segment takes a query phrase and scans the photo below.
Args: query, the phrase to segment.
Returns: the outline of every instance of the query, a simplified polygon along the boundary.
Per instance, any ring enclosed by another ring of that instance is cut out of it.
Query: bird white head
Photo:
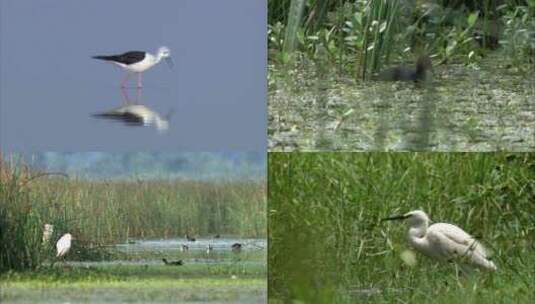
[[[431,222],[428,216],[424,211],[420,210],[414,210],[398,216],[394,216],[382,219],[383,220],[407,220],[410,226],[416,226],[427,225]]]
[[[408,222],[410,226],[421,226],[423,225],[428,226],[431,221],[430,220],[428,216],[424,211],[420,210],[414,210],[416,211],[411,211],[405,214],[407,221]]]
[[[174,63],[171,57],[171,52],[169,48],[165,46],[163,46],[159,48],[157,54],[157,60],[160,61],[161,59],[165,59],[165,60],[171,69],[172,68],[174,67]]]
[[[171,56],[171,52],[169,48],[165,46],[159,47],[157,55],[162,58],[170,57]]]
[[[420,210],[415,210],[406,213],[402,215],[385,218],[382,220],[406,220],[410,228],[409,234],[415,235],[416,236],[421,237],[425,235],[426,231],[429,226],[430,220],[428,216],[424,211]]]

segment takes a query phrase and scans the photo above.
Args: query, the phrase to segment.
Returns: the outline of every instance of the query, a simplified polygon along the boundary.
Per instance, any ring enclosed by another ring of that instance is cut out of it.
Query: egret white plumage
[[[457,226],[447,223],[436,223],[429,226],[430,220],[426,213],[420,210],[415,210],[400,216],[389,217],[382,220],[406,220],[409,226],[408,239],[409,244],[416,250],[427,256],[438,260],[447,261],[456,261],[462,264],[474,266],[487,271],[496,271],[497,269],[494,263],[490,260],[486,250],[476,239]]]
[[[57,251],[57,253],[56,257],[64,257],[69,251],[71,247],[72,234],[68,233],[64,235],[58,240],[58,241],[56,245]]]
[[[149,53],[144,51],[130,51],[122,54],[114,55],[101,55],[93,56],[92,58],[111,62],[125,69],[128,73],[121,83],[121,87],[124,88],[128,79],[132,73],[138,73],[138,80],[137,87],[142,88],[142,73],[157,64],[163,59],[165,59],[171,69],[174,65],[171,57],[171,53],[169,47],[161,46],[155,55]]]
[[[43,234],[42,241],[44,243],[48,243],[52,236],[54,230],[54,226],[51,224],[44,224]]]

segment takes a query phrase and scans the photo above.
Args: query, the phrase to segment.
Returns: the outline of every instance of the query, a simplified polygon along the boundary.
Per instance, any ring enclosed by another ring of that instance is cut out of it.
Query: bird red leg
[[[125,77],[122,81],[121,84],[121,88],[123,88],[123,90],[126,86],[126,84],[130,76],[130,73],[127,73]]]
[[[137,97],[136,103],[138,104],[140,103],[141,93],[141,87],[138,87],[137,90],[137,95],[136,99]]]
[[[137,86],[138,88],[142,88],[142,74],[140,71],[138,74],[138,84]]]
[[[130,102],[130,101],[128,97],[127,93],[124,87],[121,87],[121,93],[124,99],[125,103],[125,104],[129,104]]]

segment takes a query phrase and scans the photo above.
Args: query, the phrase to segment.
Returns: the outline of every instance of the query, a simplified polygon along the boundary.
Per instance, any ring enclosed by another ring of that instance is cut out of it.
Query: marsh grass
[[[273,0],[268,3],[268,34],[271,63],[294,68],[295,60],[291,60],[302,56],[310,60],[317,60],[319,47],[327,50],[324,54],[331,64],[336,64],[338,70],[353,75],[358,79],[366,80],[383,66],[392,62],[408,62],[423,54],[429,55],[439,64],[450,62],[473,64],[478,62],[492,50],[503,46],[512,59],[511,64],[523,68],[532,67],[534,49],[532,41],[534,36],[533,20],[535,16],[535,4],[532,0],[522,1],[502,1],[499,6],[497,1],[413,1],[359,0],[355,1],[341,0],[326,1],[314,0]]]
[[[153,265],[149,267],[145,265],[126,265],[86,267],[61,267],[44,269],[37,271],[8,272],[0,275],[0,300],[13,303],[46,302],[51,303],[76,302],[93,303],[97,301],[128,303],[149,303],[206,302],[212,301],[219,302],[252,302],[265,301],[266,293],[265,279],[266,271],[265,265],[246,265],[237,263],[225,265],[193,264],[176,267]]]
[[[533,291],[535,256],[535,154],[479,153],[371,153],[270,153],[269,158],[269,268],[268,273],[269,293],[274,303],[293,299],[307,302],[340,303],[367,302],[446,303],[473,302],[496,303],[531,303],[535,298]],[[424,209],[435,222],[448,222],[456,224],[480,239],[492,252],[498,271],[492,274],[476,271],[471,274],[457,277],[454,264],[442,264],[417,254],[417,265],[409,266],[400,257],[402,252],[410,248],[406,241],[407,227],[402,223],[381,223],[381,218],[415,209]]]
[[[195,236],[222,234],[256,238],[265,236],[266,219],[265,214],[265,185],[263,181],[247,180],[192,181],[188,180],[153,180],[149,181],[87,180],[72,176],[68,178],[35,172],[23,164],[15,164],[2,161],[0,165],[0,271],[11,270],[33,269],[53,257],[55,240],[68,231],[76,238],[69,259],[96,260],[112,257],[107,247],[114,244],[125,242],[131,238],[163,238],[182,237],[187,233]],[[51,243],[42,244],[43,227],[45,223],[55,225]]]

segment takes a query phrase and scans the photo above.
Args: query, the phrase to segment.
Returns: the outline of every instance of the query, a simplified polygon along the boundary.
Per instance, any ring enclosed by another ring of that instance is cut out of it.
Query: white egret
[[[416,250],[429,257],[444,261],[457,261],[462,264],[474,266],[487,271],[496,271],[497,269],[494,263],[490,260],[486,250],[476,239],[457,226],[446,223],[436,223],[429,226],[430,220],[426,213],[420,210],[415,210],[400,216],[393,216],[382,220],[407,220],[409,225],[408,240],[409,244]]]
[[[57,251],[57,253],[56,257],[64,257],[69,251],[71,247],[72,234],[68,233],[64,235],[58,240],[58,241],[56,245]]]
[[[52,224],[44,224],[43,234],[42,241],[44,244],[48,243],[52,236],[53,235],[54,227]]]

